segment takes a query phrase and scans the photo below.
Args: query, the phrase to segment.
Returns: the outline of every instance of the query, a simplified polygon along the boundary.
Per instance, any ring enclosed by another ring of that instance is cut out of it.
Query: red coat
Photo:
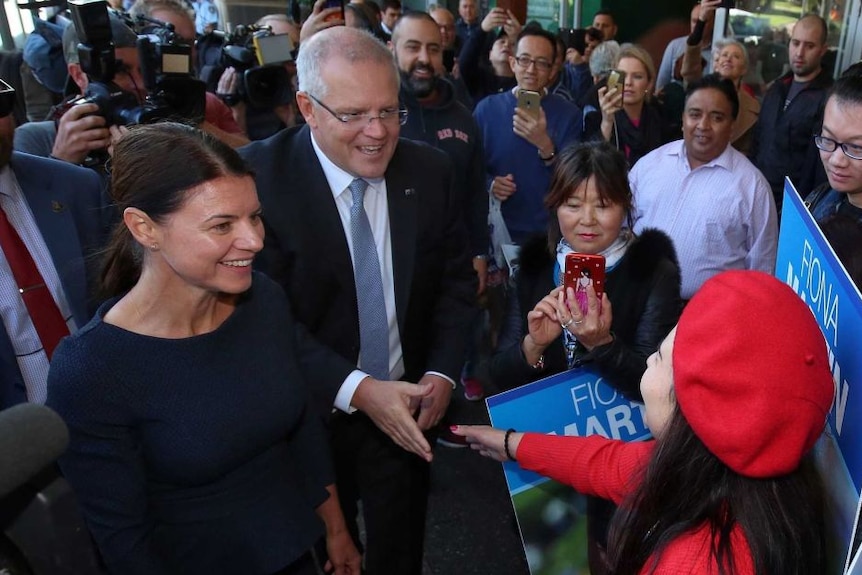
[[[523,437],[517,449],[518,462],[522,468],[541,474],[573,487],[579,492],[608,499],[619,505],[635,487],[638,476],[651,457],[655,441],[627,443],[594,436],[584,438],[546,435],[530,433]],[[718,575],[718,565],[708,551],[711,543],[708,524],[682,535],[668,545],[662,554],[655,571],[651,571],[652,561],[640,572],[662,575],[696,574],[701,575]],[[737,575],[754,575],[755,571],[747,541],[738,524],[730,534]]]

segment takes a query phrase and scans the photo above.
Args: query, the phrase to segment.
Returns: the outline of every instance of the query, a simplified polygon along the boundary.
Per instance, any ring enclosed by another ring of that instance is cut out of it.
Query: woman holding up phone
[[[607,383],[631,400],[642,401],[638,383],[646,367],[646,358],[653,353],[676,322],[681,309],[680,274],[672,242],[663,232],[648,230],[636,238],[629,228],[633,197],[628,183],[625,156],[609,144],[604,142],[567,148],[558,155],[545,203],[551,214],[547,236],[534,238],[523,245],[520,252],[520,264],[499,338],[499,346],[489,366],[492,381],[505,390],[588,363],[602,374]],[[574,288],[564,294],[561,286],[567,253],[601,254],[606,260],[605,292],[600,305],[593,286],[587,286],[588,313],[580,313]],[[591,573],[601,575],[608,520],[615,509],[608,501],[589,499],[588,504]]]
[[[824,336],[808,307],[790,287],[774,277],[758,271],[733,270],[714,276],[694,295],[677,324],[650,359],[640,384],[645,401],[645,420],[656,440],[626,443],[597,436],[573,437],[499,430],[483,426],[458,426],[451,431],[466,438],[473,449],[498,461],[515,460],[524,469],[543,474],[587,494],[609,498],[621,505],[611,524],[608,550],[610,571],[616,575],[680,574],[773,575],[818,575],[827,572],[826,497],[812,449],[823,432],[835,391]]]
[[[619,82],[614,86],[609,79],[606,86],[599,88],[598,94],[601,111],[601,122],[596,132],[587,130],[586,137],[596,139],[600,138],[610,142],[625,154],[629,166],[633,165],[644,155],[670,140],[672,135],[667,133],[659,106],[651,100],[656,76],[655,66],[648,52],[636,45],[626,43],[621,49],[613,72],[619,73]],[[595,123],[587,122],[586,126],[595,126]]]
[[[545,203],[551,215],[547,236],[539,236],[525,243],[520,252],[520,265],[496,352],[490,364],[492,379],[502,388],[509,389],[580,365],[591,364],[605,376],[609,383],[630,399],[641,401],[638,385],[646,360],[677,320],[681,308],[679,267],[671,240],[661,232],[651,229],[636,238],[629,227],[632,199],[624,156],[606,142],[569,147],[558,155]],[[605,292],[600,306],[593,285],[586,286],[588,314],[580,313],[574,288],[564,295],[562,286],[565,256],[573,252],[604,255],[606,262]]]

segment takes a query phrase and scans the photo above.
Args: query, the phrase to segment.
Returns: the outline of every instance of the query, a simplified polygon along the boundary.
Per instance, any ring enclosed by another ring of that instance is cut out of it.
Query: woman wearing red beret
[[[475,426],[458,426],[452,431],[466,437],[472,448],[498,461],[516,460],[522,468],[543,474],[588,494],[610,499],[620,505],[611,525],[608,550],[612,574],[703,573],[731,575],[820,574],[826,572],[822,485],[810,452],[824,428],[834,392],[824,339],[809,309],[788,286],[769,275],[752,271],[730,271],[715,276],[693,297],[676,326],[651,358],[640,384],[653,441],[625,443],[596,436],[582,438],[515,432]]]

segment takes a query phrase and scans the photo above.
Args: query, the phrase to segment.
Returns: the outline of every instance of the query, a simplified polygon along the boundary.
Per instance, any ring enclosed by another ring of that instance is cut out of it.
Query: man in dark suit
[[[400,138],[399,77],[391,53],[368,33],[338,26],[318,33],[303,44],[297,64],[299,81],[298,106],[308,125],[283,132],[239,151],[254,167],[266,225],[265,247],[258,261],[262,268],[285,287],[298,319],[320,341],[342,356],[344,363],[305,366],[311,385],[327,412],[337,409],[329,420],[339,496],[348,522],[356,516],[357,500],[361,500],[366,533],[365,564],[368,575],[420,575],[431,449],[423,433],[433,428],[443,416],[462,365],[466,335],[475,304],[476,281],[454,185],[451,163],[442,151]]]
[[[44,345],[20,290],[41,289],[49,292],[70,332],[85,325],[94,311],[92,266],[88,256],[104,244],[109,221],[101,180],[95,172],[58,161],[40,158],[12,151],[14,125],[9,108],[2,103],[8,93],[0,93],[0,217],[2,226],[9,226],[20,239],[42,278],[41,286],[20,286],[9,263],[16,260],[7,241],[0,240],[0,328],[0,410],[24,401],[44,402],[51,345]]]

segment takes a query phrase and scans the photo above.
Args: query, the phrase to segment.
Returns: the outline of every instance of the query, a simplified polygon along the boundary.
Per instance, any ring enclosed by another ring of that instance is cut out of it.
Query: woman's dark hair
[[[182,206],[186,198],[186,191],[203,183],[224,176],[244,176],[253,174],[238,154],[231,148],[203,131],[182,124],[166,122],[157,124],[134,126],[114,148],[111,164],[111,193],[114,204],[121,215],[126,208],[134,207],[146,213],[154,222],[159,223]],[[125,293],[134,286],[140,276],[144,250],[133,237],[124,223],[120,220],[115,227],[102,264],[99,292],[102,299]]]
[[[713,73],[704,76],[700,79],[689,83],[685,91],[685,102],[687,103],[691,95],[698,91],[705,89],[714,89],[724,94],[731,106],[732,117],[735,121],[739,112],[739,97],[736,88],[731,80],[723,78],[717,74]]]
[[[826,572],[826,560],[823,484],[809,452],[796,470],[784,476],[764,479],[753,479],[737,474],[712,454],[695,434],[677,405],[637,488],[619,507],[611,523],[608,548],[611,572],[617,575],[635,575],[641,572],[652,573],[661,554],[673,540],[686,533],[707,526],[712,543],[710,553],[721,575],[739,574],[739,566],[734,565],[734,545],[730,535],[737,525],[744,534],[757,575],[812,575]]]
[[[567,147],[557,155],[548,191],[544,201],[546,207],[550,213],[548,235],[548,248],[553,255],[562,236],[556,214],[558,208],[564,204],[570,196],[592,177],[599,195],[603,202],[622,206],[626,214],[629,227],[633,227],[631,219],[633,206],[632,194],[627,175],[628,169],[625,155],[607,142],[588,143]]]
[[[344,6],[345,11],[352,12],[356,19],[357,27],[373,34],[378,40],[383,41],[382,33],[382,29],[379,23],[379,20],[374,10],[370,5],[374,3],[357,2],[352,3],[345,3]]]

